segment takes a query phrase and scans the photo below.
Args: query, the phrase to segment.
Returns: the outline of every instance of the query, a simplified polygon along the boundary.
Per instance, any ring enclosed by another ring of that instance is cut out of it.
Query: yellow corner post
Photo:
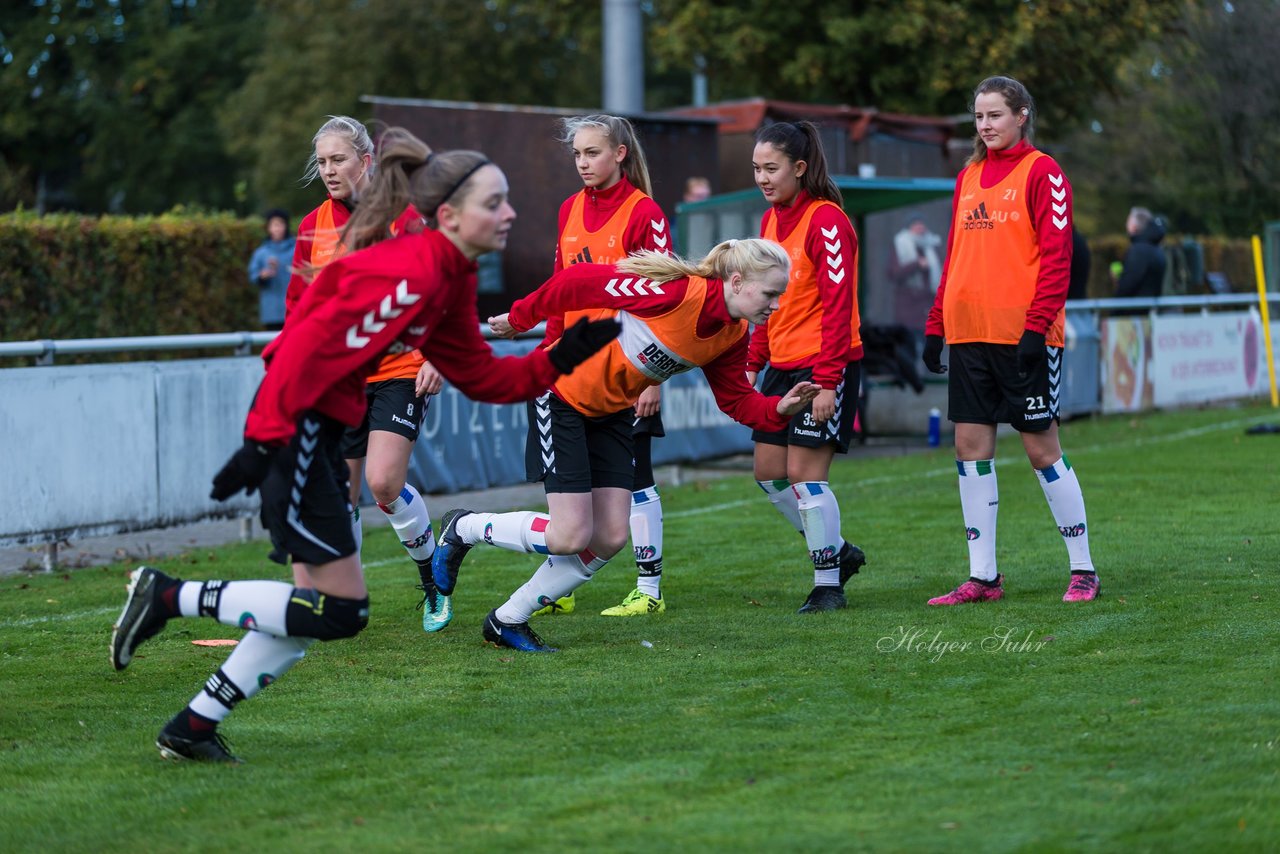
[[[1264,271],[1261,238],[1257,235],[1253,235],[1252,241],[1257,287],[1258,291],[1267,365],[1270,384],[1271,401],[1274,408],[1280,406],[1280,393],[1278,395],[1273,346],[1269,315],[1269,310]]]

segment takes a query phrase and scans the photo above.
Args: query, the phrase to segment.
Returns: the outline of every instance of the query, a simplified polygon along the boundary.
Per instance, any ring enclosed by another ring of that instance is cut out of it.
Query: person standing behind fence
[[[452,618],[452,603],[433,588],[430,567],[435,537],[425,499],[407,479],[410,458],[429,402],[442,386],[441,374],[415,350],[386,354],[366,382],[368,405],[363,422],[346,431],[341,449],[350,471],[351,524],[359,547],[363,539],[359,505],[363,480],[418,570],[424,631],[441,631]],[[317,271],[347,251],[344,231],[361,196],[369,186],[374,168],[374,146],[364,125],[351,117],[335,116],[326,121],[313,137],[313,150],[307,176],[323,180],[329,197],[301,223],[294,265],[300,273],[289,285],[294,305],[307,286],[306,273]],[[388,229],[361,238],[363,244],[421,228],[421,215],[410,207],[399,214]]]
[[[894,236],[888,271],[894,285],[895,307],[894,322],[908,328],[915,337],[918,352],[923,340],[922,320],[932,303],[941,277],[942,264],[939,251],[942,239],[930,229],[920,213],[911,212],[902,227]]]
[[[1164,222],[1145,207],[1133,207],[1126,220],[1126,230],[1131,242],[1122,261],[1122,270],[1116,283],[1114,297],[1139,297],[1152,298],[1161,296],[1167,264],[1166,252],[1160,245],[1166,233]],[[1139,315],[1149,313],[1148,307],[1113,311],[1113,315]]]
[[[757,373],[767,366],[761,391],[773,395],[801,380],[811,380],[823,388],[811,405],[793,418],[785,430],[753,432],[755,479],[772,504],[805,539],[813,567],[814,586],[799,611],[806,614],[845,608],[845,582],[866,563],[862,550],[842,537],[840,508],[828,480],[834,454],[848,451],[857,407],[863,353],[857,297],[858,240],[851,222],[842,209],[842,195],[829,173],[817,126],[804,122],[778,122],[757,130],[752,162],[756,183],[771,206],[761,219],[761,237],[780,243],[792,257],[790,283],[779,310],[752,334],[748,363],[749,381],[755,383]]]
[[[1057,161],[1032,146],[1036,106],[1026,88],[1014,78],[995,76],[981,81],[971,104],[977,130],[972,153],[956,181],[948,256],[943,280],[926,322],[925,366],[934,373],[947,372],[940,359],[944,342],[950,346],[948,418],[955,423],[955,444],[961,502],[970,564],[970,578],[949,593],[929,600],[929,605],[942,606],[998,600],[1004,595],[1003,576],[997,572],[996,537],[998,498],[995,465],[997,424],[1009,423],[1018,431],[1067,549],[1071,575],[1063,601],[1084,601],[1096,598],[1100,585],[1090,554],[1084,501],[1077,475],[1060,447],[1058,398],[1062,364],[1064,315],[1072,253],[1072,189]]]
[[[266,238],[254,251],[249,264],[249,280],[259,288],[259,304],[260,324],[264,330],[275,331],[282,329],[285,317],[285,297],[291,276],[291,265],[296,241],[289,233],[289,214],[282,209],[271,209],[265,216]]]
[[[560,207],[554,273],[578,263],[615,264],[636,250],[671,251],[671,232],[665,215],[653,200],[646,158],[633,126],[627,119],[608,115],[590,115],[562,119],[562,141],[570,148],[584,188],[564,201]],[[661,415],[661,391],[657,385],[646,388],[634,403],[633,428],[635,470],[629,524],[638,575],[636,588],[618,605],[601,611],[604,616],[633,616],[660,613],[667,607],[660,588],[663,565],[663,524],[661,500],[652,466],[652,438],[665,436]],[[541,610],[539,614],[570,613],[575,607],[573,593]],[[548,321],[547,341],[554,341],[562,325],[559,317]],[[530,404],[530,419],[537,418],[537,404]]]
[[[614,339],[621,327],[611,319],[569,327],[555,347],[519,357],[497,358],[479,332],[476,304],[476,257],[505,247],[514,216],[504,173],[478,151],[436,153],[410,133],[393,127],[384,134],[382,170],[343,236],[353,248],[380,237],[408,203],[429,214],[437,228],[384,241],[336,260],[322,271],[295,306],[285,330],[274,340],[266,372],[247,416],[243,445],[213,478],[211,497],[219,501],[262,487],[262,523],[270,533],[276,560],[292,559],[306,584],[263,580],[183,581],[146,566],[132,572],[126,603],[111,637],[111,661],[117,672],[130,665],[139,644],[161,632],[171,618],[204,616],[248,631],[225,662],[186,707],[163,727],[155,743],[165,759],[238,763],[217,729],[238,703],[257,694],[296,664],[315,640],[349,639],[365,629],[369,616],[368,592],[348,514],[348,473],[339,451],[343,427],[360,423],[367,404],[363,383],[383,352],[421,348],[443,366],[447,379],[472,399],[504,404],[532,398]]]

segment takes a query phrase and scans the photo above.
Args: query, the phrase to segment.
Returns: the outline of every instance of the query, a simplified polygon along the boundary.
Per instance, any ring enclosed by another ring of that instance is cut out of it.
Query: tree
[[[1280,31],[1280,4],[1274,0],[1251,0],[1237,4],[1189,5],[1165,37],[1133,57],[1121,71],[1122,86],[1114,97],[1098,98],[1091,125],[1069,139],[1068,162],[1078,184],[1085,181],[1092,191],[1082,198],[1085,216],[1103,230],[1119,230],[1131,205],[1146,206],[1166,216],[1176,231],[1242,236],[1257,232],[1266,220],[1280,218],[1280,54],[1275,49],[1275,37]]]
[[[1183,0],[990,0],[982,4],[932,0],[870,0],[841,5],[822,0],[656,0],[652,49],[661,67],[682,67],[692,73],[696,56],[706,59],[712,99],[754,96],[869,106],[889,111],[947,115],[965,112],[974,86],[988,75],[1003,74],[1019,78],[1036,98],[1045,126],[1062,132],[1091,108],[1095,92],[1114,90],[1116,66],[1134,48],[1160,32],[1160,22]]]
[[[392,97],[548,105],[590,105],[599,103],[600,14],[597,4],[571,0],[491,0],[463,3],[445,0],[282,0],[262,5],[258,12],[267,47],[254,61],[250,73],[219,114],[219,121],[235,154],[249,164],[249,195],[262,204],[282,204],[299,211],[315,206],[318,190],[299,187],[315,131],[328,115],[346,114],[365,120],[372,109],[359,101],[365,94]]]
[[[235,206],[234,168],[212,117],[216,107],[243,80],[245,60],[257,49],[258,29],[247,25],[256,6],[251,0],[35,0],[20,8],[9,6],[0,20],[0,60],[6,60],[0,76],[0,102],[6,118],[0,128],[0,155],[7,166],[5,205],[40,203],[42,195],[55,207],[72,206],[88,211],[157,212],[179,202],[216,208]]]

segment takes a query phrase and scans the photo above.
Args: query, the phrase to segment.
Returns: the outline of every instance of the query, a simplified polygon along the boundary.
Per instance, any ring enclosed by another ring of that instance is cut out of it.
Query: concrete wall
[[[262,362],[257,356],[203,360],[79,366],[57,366],[0,370],[0,441],[9,452],[0,456],[0,479],[6,499],[0,503],[0,546],[20,545],[162,527],[211,517],[256,513],[257,495],[220,503],[207,498],[212,476],[240,444],[245,416],[262,376]],[[444,493],[524,482],[524,450],[527,422],[526,406],[477,404],[449,386],[429,404],[410,466],[409,481],[425,493]],[[654,463],[665,464],[718,457],[751,449],[750,431],[721,414],[700,371],[676,376],[664,386],[664,418],[668,437],[654,444]],[[493,342],[499,355],[526,353],[536,341]]]

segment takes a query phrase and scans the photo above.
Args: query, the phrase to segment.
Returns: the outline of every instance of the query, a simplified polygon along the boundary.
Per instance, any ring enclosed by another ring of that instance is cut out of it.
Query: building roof
[[[881,112],[877,108],[842,105],[813,104],[757,98],[720,102],[703,106],[680,107],[666,112],[672,116],[712,118],[718,121],[720,134],[749,133],[770,122],[808,120],[825,125],[846,124],[851,141],[859,142],[871,134],[880,133],[912,141],[944,145],[956,134],[957,123],[951,118]]]

